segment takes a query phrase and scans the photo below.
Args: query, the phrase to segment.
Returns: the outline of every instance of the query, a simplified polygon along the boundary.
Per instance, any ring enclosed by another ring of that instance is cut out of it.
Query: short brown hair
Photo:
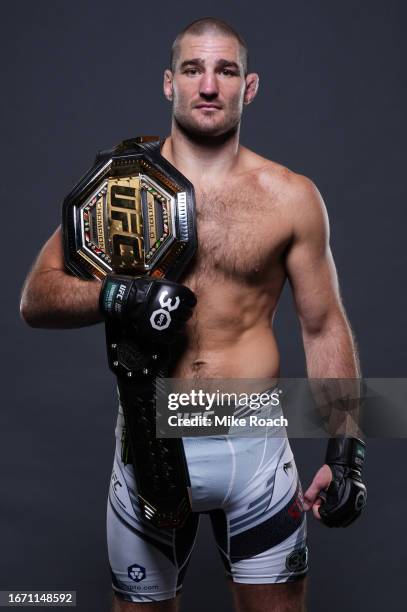
[[[185,27],[176,37],[172,45],[170,59],[170,66],[173,73],[180,54],[180,43],[185,34],[190,34],[199,36],[209,32],[213,32],[233,37],[238,41],[240,48],[240,55],[244,70],[244,74],[246,75],[248,70],[248,48],[246,43],[239,33],[234,30],[229,24],[219,19],[212,17],[205,17],[194,21]]]

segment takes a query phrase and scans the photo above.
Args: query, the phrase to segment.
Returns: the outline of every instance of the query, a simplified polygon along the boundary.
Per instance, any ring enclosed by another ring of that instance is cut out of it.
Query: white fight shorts
[[[191,484],[192,512],[184,527],[177,530],[156,528],[140,515],[132,463],[124,464],[121,457],[124,423],[123,412],[119,409],[116,431],[116,447],[107,508],[107,541],[113,588],[118,597],[131,602],[152,602],[173,598],[180,591],[196,537],[200,513],[207,513],[210,517],[217,546],[227,572],[234,582],[256,584],[289,582],[303,577],[307,573],[306,516],[304,511],[301,485],[288,438],[265,435],[256,437],[216,436],[183,438]]]

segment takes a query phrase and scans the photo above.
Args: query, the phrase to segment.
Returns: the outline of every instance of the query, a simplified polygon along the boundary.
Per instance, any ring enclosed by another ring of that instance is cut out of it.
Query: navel
[[[195,360],[192,362],[192,366],[194,369],[198,369],[201,368],[203,366],[207,365],[207,362],[203,360]]]

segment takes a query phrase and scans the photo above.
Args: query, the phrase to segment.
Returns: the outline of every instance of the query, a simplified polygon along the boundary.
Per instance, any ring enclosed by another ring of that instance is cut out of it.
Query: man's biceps
[[[287,271],[288,276],[296,301],[308,303],[321,302],[329,303],[338,299],[339,291],[338,280],[335,265],[332,256],[328,255],[317,259],[308,259],[305,257],[289,267]]]
[[[307,283],[307,279],[312,277],[317,269],[319,268],[322,263],[321,258],[315,257],[307,248],[301,247],[296,247],[289,254],[286,261],[286,269],[289,280],[293,286],[300,286]]]
[[[288,254],[286,266],[288,275],[295,278],[313,276],[322,272],[326,271],[332,278],[336,277],[335,265],[329,245],[324,247],[305,243],[294,246]]]
[[[335,268],[327,261],[323,261],[317,265],[305,266],[295,275],[290,277],[290,282],[293,288],[294,292],[307,296],[314,296],[317,300],[319,295],[325,299],[329,300],[337,296],[339,290],[337,277]]]

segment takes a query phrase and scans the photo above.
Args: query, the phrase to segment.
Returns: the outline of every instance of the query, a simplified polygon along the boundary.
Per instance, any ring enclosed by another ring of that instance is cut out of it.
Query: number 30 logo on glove
[[[156,310],[151,314],[150,318],[150,322],[153,328],[159,330],[164,330],[168,328],[171,322],[171,317],[170,312],[177,309],[180,303],[180,300],[178,296],[176,296],[173,302],[172,298],[165,299],[169,291],[166,290],[161,292],[159,296],[159,301],[161,308]]]

